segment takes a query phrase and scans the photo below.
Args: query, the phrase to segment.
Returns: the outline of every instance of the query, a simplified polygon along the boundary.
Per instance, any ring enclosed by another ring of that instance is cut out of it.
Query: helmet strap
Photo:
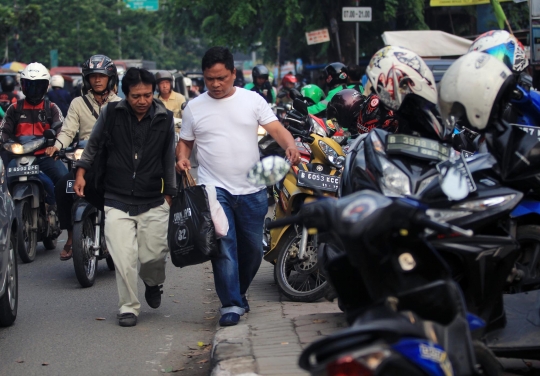
[[[106,90],[100,93],[96,92],[93,90],[92,89],[92,93],[96,101],[100,106],[104,104],[106,101],[109,95],[109,90]],[[98,98],[99,96],[99,100]]]

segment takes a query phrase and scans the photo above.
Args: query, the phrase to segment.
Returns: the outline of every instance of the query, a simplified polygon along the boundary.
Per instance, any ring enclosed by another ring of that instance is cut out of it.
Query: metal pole
[[[354,63],[359,64],[359,24],[360,23],[356,22],[356,62]],[[359,5],[359,1],[357,0],[356,3],[357,8]]]

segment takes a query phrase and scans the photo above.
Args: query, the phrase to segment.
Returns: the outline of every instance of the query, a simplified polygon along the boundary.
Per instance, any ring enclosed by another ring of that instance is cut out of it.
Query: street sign
[[[372,22],[372,7],[342,7],[342,21],[349,22]]]
[[[323,29],[315,30],[313,31],[304,33],[306,34],[307,44],[309,45],[321,43],[330,41],[330,38],[329,33],[327,28]]]
[[[51,68],[59,66],[58,65],[58,50],[56,49],[52,49],[54,50],[50,50],[50,66]]]
[[[159,0],[125,0],[126,3],[129,8],[136,10],[141,9],[149,11],[158,11],[159,9]]]

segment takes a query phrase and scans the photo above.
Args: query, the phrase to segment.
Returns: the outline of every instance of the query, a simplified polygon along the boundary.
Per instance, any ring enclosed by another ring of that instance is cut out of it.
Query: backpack
[[[44,107],[46,115],[46,120],[50,127],[51,125],[52,127],[53,119],[50,107],[51,107],[51,103],[49,99],[45,97],[44,102]],[[24,99],[19,99],[15,107],[15,123],[18,124],[23,111],[24,101]]]

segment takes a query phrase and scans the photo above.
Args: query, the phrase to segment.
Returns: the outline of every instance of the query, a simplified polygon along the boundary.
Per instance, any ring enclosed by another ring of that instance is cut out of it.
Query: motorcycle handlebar
[[[309,135],[311,134],[307,131],[300,130],[290,126],[287,127],[287,128],[293,135],[298,136],[305,140],[306,142],[310,143],[314,142],[314,138]]]

